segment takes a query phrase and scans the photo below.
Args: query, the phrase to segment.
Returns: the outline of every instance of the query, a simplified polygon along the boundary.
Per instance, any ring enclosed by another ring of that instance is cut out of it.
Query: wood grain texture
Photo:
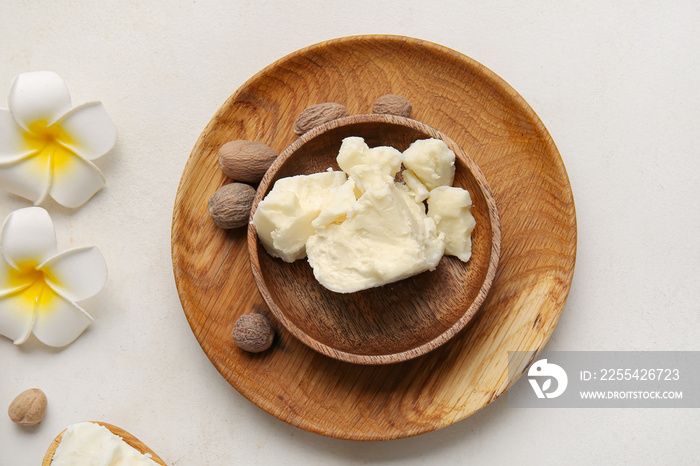
[[[150,454],[153,461],[163,466],[167,466],[165,462],[146,445],[131,434],[123,429],[107,423],[94,421],[94,423],[104,426],[114,434],[122,438],[124,442],[143,454]],[[49,447],[42,462],[42,466],[50,466],[52,462],[54,454],[60,443],[65,430],[58,434]]]
[[[246,82],[223,105],[204,130],[184,170],[175,203],[171,238],[174,274],[184,312],[196,338],[215,367],[245,397],[279,419],[312,432],[345,439],[376,440],[406,437],[445,427],[476,412],[501,395],[516,378],[508,378],[508,351],[538,351],[545,345],[561,314],[572,282],[576,251],[576,221],[573,197],[563,162],[548,132],[533,110],[505,81],[475,61],[448,48],[420,40],[395,36],[358,36],[329,41],[300,50],[270,65]],[[313,351],[277,324],[275,342],[268,352],[252,355],[239,350],[231,339],[232,326],[241,313],[255,311],[271,315],[257,289],[249,265],[245,230],[223,231],[210,222],[206,206],[209,196],[227,181],[217,165],[217,149],[228,140],[245,139],[263,142],[280,152],[297,138],[292,129],[297,115],[310,104],[333,101],[346,105],[352,115],[369,113],[377,96],[390,93],[403,95],[413,102],[413,117],[450,136],[476,161],[488,180],[499,208],[502,232],[501,256],[494,282],[480,312],[463,331],[436,350],[407,362],[370,366],[342,362]]]
[[[332,293],[318,283],[308,262],[303,259],[290,264],[271,257],[259,241],[255,227],[251,221],[248,231],[248,245],[253,275],[264,299],[277,321],[308,346],[330,357],[349,362],[365,364],[383,364],[400,362],[420,356],[442,345],[462,329],[476,313],[486,297],[496,272],[501,242],[501,233],[496,204],[486,179],[474,161],[449,137],[418,121],[391,115],[356,115],[331,121],[305,134],[281,153],[262,179],[252,206],[251,220],[259,202],[269,193],[277,179],[295,175],[321,173],[329,167],[340,170],[336,160],[343,139],[352,136],[361,136],[370,147],[389,146],[404,152],[416,139],[441,138],[456,155],[454,186],[467,189],[472,199],[471,211],[477,225],[472,234],[472,256],[466,264],[452,257],[443,257],[435,271],[428,272],[384,286],[348,294]]]

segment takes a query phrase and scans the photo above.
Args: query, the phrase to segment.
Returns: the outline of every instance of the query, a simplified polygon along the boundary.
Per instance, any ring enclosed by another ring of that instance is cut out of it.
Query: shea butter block
[[[451,186],[455,172],[455,154],[439,139],[416,140],[403,154],[395,148],[383,146],[370,148],[361,137],[348,137],[343,140],[336,160],[341,170],[279,179],[258,206],[253,218],[261,242],[272,256],[290,262],[307,257],[317,281],[332,292],[349,293],[389,284],[436,268],[444,254],[453,255],[466,262],[471,255],[471,235],[475,222],[470,212],[471,200],[467,190]],[[403,182],[395,181],[403,166]]]
[[[435,222],[438,232],[444,234],[446,244],[445,254],[455,256],[466,263],[471,257],[471,234],[476,224],[474,217],[469,213],[472,202],[468,191],[459,188],[448,186],[440,186],[431,191],[427,200],[428,208],[428,216]]]
[[[62,439],[54,454],[51,466],[70,466],[83,465],[116,466],[122,465],[139,466],[159,466],[147,455],[142,454],[124,441],[121,437],[115,435],[102,425],[89,422],[84,422],[70,425],[63,434]]]
[[[434,222],[426,216],[422,209],[410,196],[404,195],[394,183],[387,183],[382,186],[370,189],[357,200],[345,221],[320,230],[308,240],[307,247],[308,259],[317,280],[324,286],[332,291],[343,293],[353,292],[394,282],[435,268],[443,254],[445,244],[442,236],[438,236]]]
[[[435,139],[427,139],[414,142],[403,154],[403,163],[429,191],[439,186],[451,186],[453,182],[455,173],[455,155],[453,151],[449,149],[443,141]]]
[[[305,247],[307,239],[315,233],[312,223],[328,205],[332,205],[335,198],[335,191],[345,183],[347,178],[344,172],[333,171],[309,175],[300,175],[281,179],[276,182],[272,190],[264,200],[260,202],[253,218],[260,240],[270,254],[287,262],[291,262],[306,257]]]
[[[379,172],[389,176],[393,178],[399,172],[402,162],[402,154],[396,148],[385,146],[381,146],[369,148],[363,139],[359,137],[349,137],[344,139],[341,145],[337,159],[338,166],[345,172],[349,174],[353,167],[360,165],[367,165]]]

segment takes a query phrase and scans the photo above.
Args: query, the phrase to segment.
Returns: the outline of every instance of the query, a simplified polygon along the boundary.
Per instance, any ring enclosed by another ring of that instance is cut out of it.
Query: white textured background
[[[53,69],[67,81],[75,104],[101,99],[119,129],[117,148],[97,163],[109,179],[107,188],[80,210],[70,211],[46,204],[57,226],[59,246],[97,245],[107,258],[111,278],[102,293],[84,304],[96,321],[75,343],[61,351],[51,351],[33,340],[19,348],[0,337],[0,466],[38,465],[53,437],[70,423],[99,419],[127,429],[154,449],[169,465],[308,464],[689,464],[698,462],[700,414],[692,409],[601,409],[533,410],[508,408],[505,395],[477,414],[450,427],[410,439],[373,443],[334,440],[303,431],[277,420],[242,397],[213,368],[191,333],[177,297],[170,260],[171,214],[179,178],[196,139],[216,110],[243,82],[269,63],[302,47],[340,36],[370,33],[402,34],[440,43],[476,59],[504,78],[529,102],[549,129],[567,167],[576,201],[579,243],[574,285],[564,312],[547,350],[700,350],[700,39],[700,4],[697,0],[556,2],[552,1],[296,1],[292,0],[224,1],[36,1],[2,0],[0,4],[0,106],[6,106],[6,94],[15,73]],[[49,397],[48,417],[37,428],[19,428],[2,413],[16,394],[29,387],[41,387]],[[27,203],[0,192],[0,218]]]

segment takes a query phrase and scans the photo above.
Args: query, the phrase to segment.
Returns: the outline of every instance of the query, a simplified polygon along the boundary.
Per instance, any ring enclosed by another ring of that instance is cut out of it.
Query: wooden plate
[[[448,48],[412,38],[374,35],[342,38],[307,47],[279,60],[255,75],[227,100],[201,134],[185,168],[176,197],[172,229],[172,254],[175,280],[186,317],[203,350],[222,375],[243,395],[277,418],[304,429],[332,437],[367,440],[390,439],[411,436],[444,427],[471,415],[505,392],[510,383],[507,368],[508,351],[539,351],[549,338],[561,314],[572,282],[576,251],[576,223],[573,197],[563,162],[547,130],[529,105],[503,79],[473,60]],[[217,188],[228,182],[218,168],[217,149],[228,140],[245,139],[260,141],[280,152],[296,139],[292,129],[296,116],[310,104],[334,100],[347,106],[351,114],[369,113],[376,97],[389,93],[400,94],[413,101],[413,117],[452,137],[479,165],[490,185],[498,206],[502,230],[502,246],[498,272],[480,312],[461,333],[439,348],[418,358],[396,364],[368,366],[338,361],[311,350],[278,325],[272,349],[255,355],[238,350],[231,338],[232,325],[241,314],[253,311],[269,313],[252,277],[247,253],[246,230],[225,231],[215,227],[208,216],[207,201]]]
[[[114,434],[120,437],[129,445],[138,451],[142,454],[150,454],[153,461],[163,466],[167,466],[165,462],[146,445],[138,439],[128,432],[120,428],[110,424],[102,422],[93,422],[107,428],[109,430]],[[49,447],[42,462],[42,466],[50,466],[54,455],[62,439],[65,430],[58,434]]]

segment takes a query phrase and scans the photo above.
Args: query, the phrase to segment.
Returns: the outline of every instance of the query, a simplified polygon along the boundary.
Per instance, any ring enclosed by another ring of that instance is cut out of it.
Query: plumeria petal
[[[71,108],[71,98],[65,82],[58,74],[50,71],[40,71],[19,74],[15,78],[11,86],[8,102],[9,108],[16,122],[27,131],[31,130],[34,125],[46,126],[55,122]]]
[[[36,205],[41,203],[45,198],[48,193],[51,182],[51,166],[49,157],[42,152],[11,164],[5,165],[0,165],[0,187],[6,191],[31,201]]]
[[[0,298],[16,292],[29,286],[29,283],[25,282],[19,275],[17,270],[12,267],[4,260],[0,257]]]
[[[60,204],[66,207],[73,208],[80,207],[105,186],[105,180],[99,169],[91,162],[71,154],[61,162],[60,167],[55,165],[52,182],[49,192],[50,196]]]
[[[96,295],[105,285],[107,278],[107,267],[103,255],[96,247],[85,247],[67,250],[48,260],[37,268],[45,273],[47,284],[71,301],[81,301]]]
[[[31,333],[36,314],[35,312],[36,302],[28,299],[25,292],[16,292],[0,298],[0,334],[1,334],[13,340],[15,344],[23,344]]]
[[[84,310],[68,299],[50,288],[46,287],[37,307],[36,318],[33,329],[35,336],[46,345],[57,347],[65,346],[71,343],[89,326],[93,319]]]
[[[76,107],[60,119],[57,123],[67,137],[61,141],[65,146],[71,149],[77,154],[88,160],[93,160],[107,153],[115,145],[117,137],[116,127],[101,102],[93,102]]]
[[[47,211],[39,207],[28,207],[11,212],[4,222],[0,236],[0,249],[6,261],[14,268],[20,269],[20,265],[27,264],[37,266],[55,254],[57,248],[55,230],[51,219]]]
[[[36,151],[36,147],[32,146],[27,138],[23,129],[16,123],[9,110],[5,109],[0,109],[0,165],[11,163],[15,162],[27,157]]]

